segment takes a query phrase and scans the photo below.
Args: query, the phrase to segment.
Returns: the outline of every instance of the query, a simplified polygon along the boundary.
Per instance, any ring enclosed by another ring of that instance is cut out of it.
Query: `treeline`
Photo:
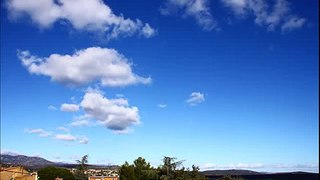
[[[200,170],[198,166],[192,165],[191,169],[182,166],[183,161],[177,161],[177,159],[172,157],[163,157],[163,163],[157,167],[152,167],[144,158],[140,157],[131,164],[125,162],[119,169],[119,174],[120,180],[206,180],[205,176],[198,170]],[[42,169],[38,171],[38,175],[40,179],[45,180],[49,180],[54,179],[57,177],[63,178],[65,180],[87,180],[89,175],[85,172],[88,170],[88,155],[84,155],[81,159],[76,161],[78,165],[77,164],[76,172],[72,173],[68,170],[63,168],[51,167],[47,167]],[[217,180],[243,180],[243,178],[236,178],[228,176],[222,177]]]
[[[119,172],[120,176],[120,180],[205,180],[205,176],[199,172],[199,167],[194,165],[193,165],[191,169],[183,167],[182,164],[183,161],[176,161],[176,158],[168,157],[163,157],[163,164],[155,168],[151,166],[149,162],[147,162],[144,158],[140,157],[135,160],[132,165],[126,162],[120,167]]]
[[[47,167],[42,169],[38,171],[38,175],[40,180],[53,180],[58,177],[61,178],[63,178],[63,180],[86,180],[88,179],[88,175],[84,172],[88,169],[88,155],[86,155],[82,157],[81,160],[76,160],[77,164],[78,164],[74,173],[71,173],[70,170],[64,168],[52,167]]]

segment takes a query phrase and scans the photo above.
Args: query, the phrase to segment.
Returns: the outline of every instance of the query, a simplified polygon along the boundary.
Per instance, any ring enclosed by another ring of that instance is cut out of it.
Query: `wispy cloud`
[[[61,21],[66,22],[71,25],[74,29],[83,31],[83,30],[91,32],[98,32],[105,33],[108,39],[113,39],[119,37],[123,37],[132,36],[136,34],[148,38],[154,35],[157,32],[147,23],[143,23],[140,19],[133,20],[114,14],[111,8],[101,0],[60,0],[58,2],[54,0],[37,1],[31,0],[8,0],[6,4],[10,18],[17,19],[26,15],[31,18],[32,21],[41,28],[47,28],[51,26],[56,22]]]
[[[167,106],[167,104],[158,104],[158,107],[161,108],[166,108]]]
[[[18,56],[24,65],[31,74],[49,76],[52,80],[68,86],[79,86],[98,81],[100,82],[102,86],[109,86],[116,87],[142,83],[143,84],[148,84],[152,81],[150,77],[146,78],[137,75],[132,72],[131,64],[128,61],[123,55],[118,53],[116,50],[112,49],[96,47],[92,47],[86,49],[77,51],[72,55],[65,55],[53,54],[46,58],[40,58],[31,55],[29,51],[19,51]]]
[[[13,150],[1,149],[1,154],[8,155],[10,155],[14,156],[24,154],[18,151]]]
[[[82,144],[88,144],[89,140],[87,137],[79,137],[77,138],[79,143]]]
[[[70,131],[70,129],[62,126],[58,127],[56,129],[61,131],[68,132]]]
[[[76,142],[82,144],[88,144],[89,140],[86,136],[75,136],[70,133],[70,129],[69,129],[65,127],[61,126],[56,128],[58,130],[66,132],[65,134],[57,133],[52,133],[44,130],[40,128],[36,129],[27,129],[23,130],[27,133],[32,134],[37,134],[41,137],[53,137],[53,139],[55,139],[63,141],[72,142]]]
[[[78,139],[76,137],[70,134],[56,134],[55,137],[55,139],[66,141],[75,141]]]
[[[273,164],[253,163],[240,163],[224,165],[219,164],[207,163],[201,167],[202,170],[215,169],[260,169],[266,169],[274,171],[284,171],[282,170],[289,171],[304,171],[317,172],[319,169],[319,165],[317,164]]]
[[[74,121],[69,124],[74,127],[89,126],[90,124],[91,123],[87,120],[76,120],[78,121]]]
[[[274,4],[271,4],[272,1],[258,0],[220,0],[224,5],[232,10],[236,17],[245,18],[249,17],[251,15],[255,17],[254,21],[257,25],[266,27],[267,31],[272,31],[276,30],[279,26],[282,32],[289,31],[294,29],[301,28],[305,23],[307,19],[299,17],[291,13],[290,3],[285,0],[276,0]]]
[[[160,9],[160,13],[163,15],[167,15],[178,14],[182,16],[183,17],[192,17],[197,23],[197,24],[203,28],[203,30],[209,31],[217,28],[217,24],[211,13],[211,8],[210,10],[209,3],[211,1],[205,0],[166,0],[163,5]]]
[[[306,20],[305,18],[301,18],[294,16],[293,16],[289,18],[288,17],[287,21],[282,24],[281,28],[282,32],[285,32],[290,31],[295,29],[300,28],[305,24]]]
[[[241,163],[225,165],[221,165],[210,163],[205,164],[202,168],[203,169],[255,169],[264,168],[265,166],[264,164],[258,163],[253,163],[249,164],[245,163]]]
[[[47,137],[51,135],[53,133],[44,130],[40,128],[36,128],[38,129],[25,129],[25,132],[31,134],[36,134],[40,136],[41,137]]]
[[[186,101],[189,105],[194,106],[198,104],[203,103],[205,100],[204,94],[199,92],[192,92],[190,95],[189,99],[186,100]]]
[[[54,140],[55,139],[68,142],[76,142],[82,144],[87,144],[89,143],[89,139],[87,137],[83,136],[75,136],[70,133],[66,133],[68,134],[57,134],[54,136]]]
[[[54,111],[58,110],[55,106],[51,105],[47,107],[49,108],[47,109]]]
[[[73,122],[70,123],[70,126],[76,127],[87,126],[92,125],[91,121],[91,117],[88,115],[80,115],[82,116],[77,116],[73,118]]]
[[[75,112],[79,111],[79,105],[75,104],[69,104],[65,103],[61,105],[60,110],[64,112]]]

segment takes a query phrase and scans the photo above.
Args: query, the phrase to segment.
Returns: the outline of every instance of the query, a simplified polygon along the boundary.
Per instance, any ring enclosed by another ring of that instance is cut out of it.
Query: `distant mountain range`
[[[43,158],[39,157],[33,157],[22,155],[15,155],[5,154],[1,154],[0,157],[0,164],[7,165],[23,166],[30,169],[40,169],[44,167],[50,166],[61,167],[70,168],[74,168],[78,165],[77,164],[65,163],[59,162],[55,162],[49,161]],[[115,169],[119,167],[120,166],[112,165],[96,165],[90,164],[89,167],[92,168],[106,168]]]
[[[202,172],[203,174],[208,175],[255,175],[262,174],[262,173],[254,171],[248,170],[235,169],[231,169],[229,170],[207,170]]]
[[[52,162],[40,157],[32,157],[21,155],[11,155],[1,154],[1,158],[0,160],[1,164],[14,165],[19,165],[30,168],[35,169],[48,166],[53,166],[57,163]]]
[[[213,180],[222,179],[220,178],[227,175],[228,176],[245,179],[246,180],[271,180],[269,179],[276,180],[318,180],[319,178],[319,173],[298,172],[294,172],[276,173],[266,173],[247,170],[236,169],[233,169],[229,170],[212,170],[204,171],[202,172],[208,180]]]

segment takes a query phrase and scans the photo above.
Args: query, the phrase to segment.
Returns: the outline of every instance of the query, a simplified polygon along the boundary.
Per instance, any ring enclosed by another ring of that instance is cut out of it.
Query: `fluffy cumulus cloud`
[[[194,106],[198,104],[203,103],[205,100],[204,94],[199,92],[192,92],[190,95],[189,99],[186,100],[186,101],[189,105]]]
[[[65,103],[61,105],[60,110],[66,112],[75,112],[79,111],[79,105],[75,104],[69,104]]]
[[[40,136],[41,137],[47,137],[51,135],[53,133],[44,130],[40,128],[36,128],[38,129],[25,129],[25,132],[31,134],[36,134]]]
[[[291,13],[290,3],[285,0],[275,0],[273,4],[269,4],[273,1],[257,0],[221,0],[222,3],[227,7],[231,9],[234,14],[238,17],[245,18],[251,15],[255,17],[255,23],[260,26],[265,26],[269,31],[273,31],[279,27],[283,32],[295,29],[300,28],[305,24],[306,20],[305,18],[301,18]]]
[[[41,58],[31,55],[29,51],[19,51],[18,56],[24,65],[31,74],[49,76],[52,80],[68,86],[80,86],[94,82],[98,82],[103,86],[124,86],[141,83],[144,84],[148,84],[152,81],[150,77],[145,78],[135,74],[132,71],[132,66],[124,56],[113,49],[94,47],[76,51],[74,54],[70,55],[53,54],[45,58]]]
[[[209,6],[209,1],[207,0],[166,0],[163,5],[160,9],[161,14],[164,15],[168,15],[177,14],[182,16],[183,17],[192,17],[197,23],[199,25],[205,30],[209,31],[214,29],[218,27],[217,26],[216,22],[211,13],[211,10]]]
[[[97,31],[106,33],[108,38],[111,39],[121,36],[131,36],[135,34],[138,34],[145,37],[150,37],[154,35],[155,31],[148,23],[144,23],[138,19],[134,20],[115,15],[112,11],[110,7],[101,0],[36,0],[38,1],[30,0],[8,0],[6,4],[10,17],[16,19],[20,17],[27,16],[37,25],[42,28],[47,28],[53,25],[55,22],[60,21],[68,22],[74,29],[81,30],[92,31],[96,32]]]
[[[110,99],[104,97],[102,93],[97,91],[88,91],[84,96],[82,101],[80,104],[87,116],[89,116],[94,119],[100,124],[115,132],[119,133],[124,132],[128,132],[130,126],[135,125],[140,123],[138,111],[138,107],[130,106],[127,100],[122,98]]]

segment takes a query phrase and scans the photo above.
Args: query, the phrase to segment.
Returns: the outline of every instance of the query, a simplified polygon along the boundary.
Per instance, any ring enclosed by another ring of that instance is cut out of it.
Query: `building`
[[[1,167],[1,171],[0,178],[2,180],[38,180],[38,178],[37,173],[31,173],[26,170],[22,167],[11,167],[7,168]]]
[[[89,176],[88,180],[119,180],[118,176]]]

